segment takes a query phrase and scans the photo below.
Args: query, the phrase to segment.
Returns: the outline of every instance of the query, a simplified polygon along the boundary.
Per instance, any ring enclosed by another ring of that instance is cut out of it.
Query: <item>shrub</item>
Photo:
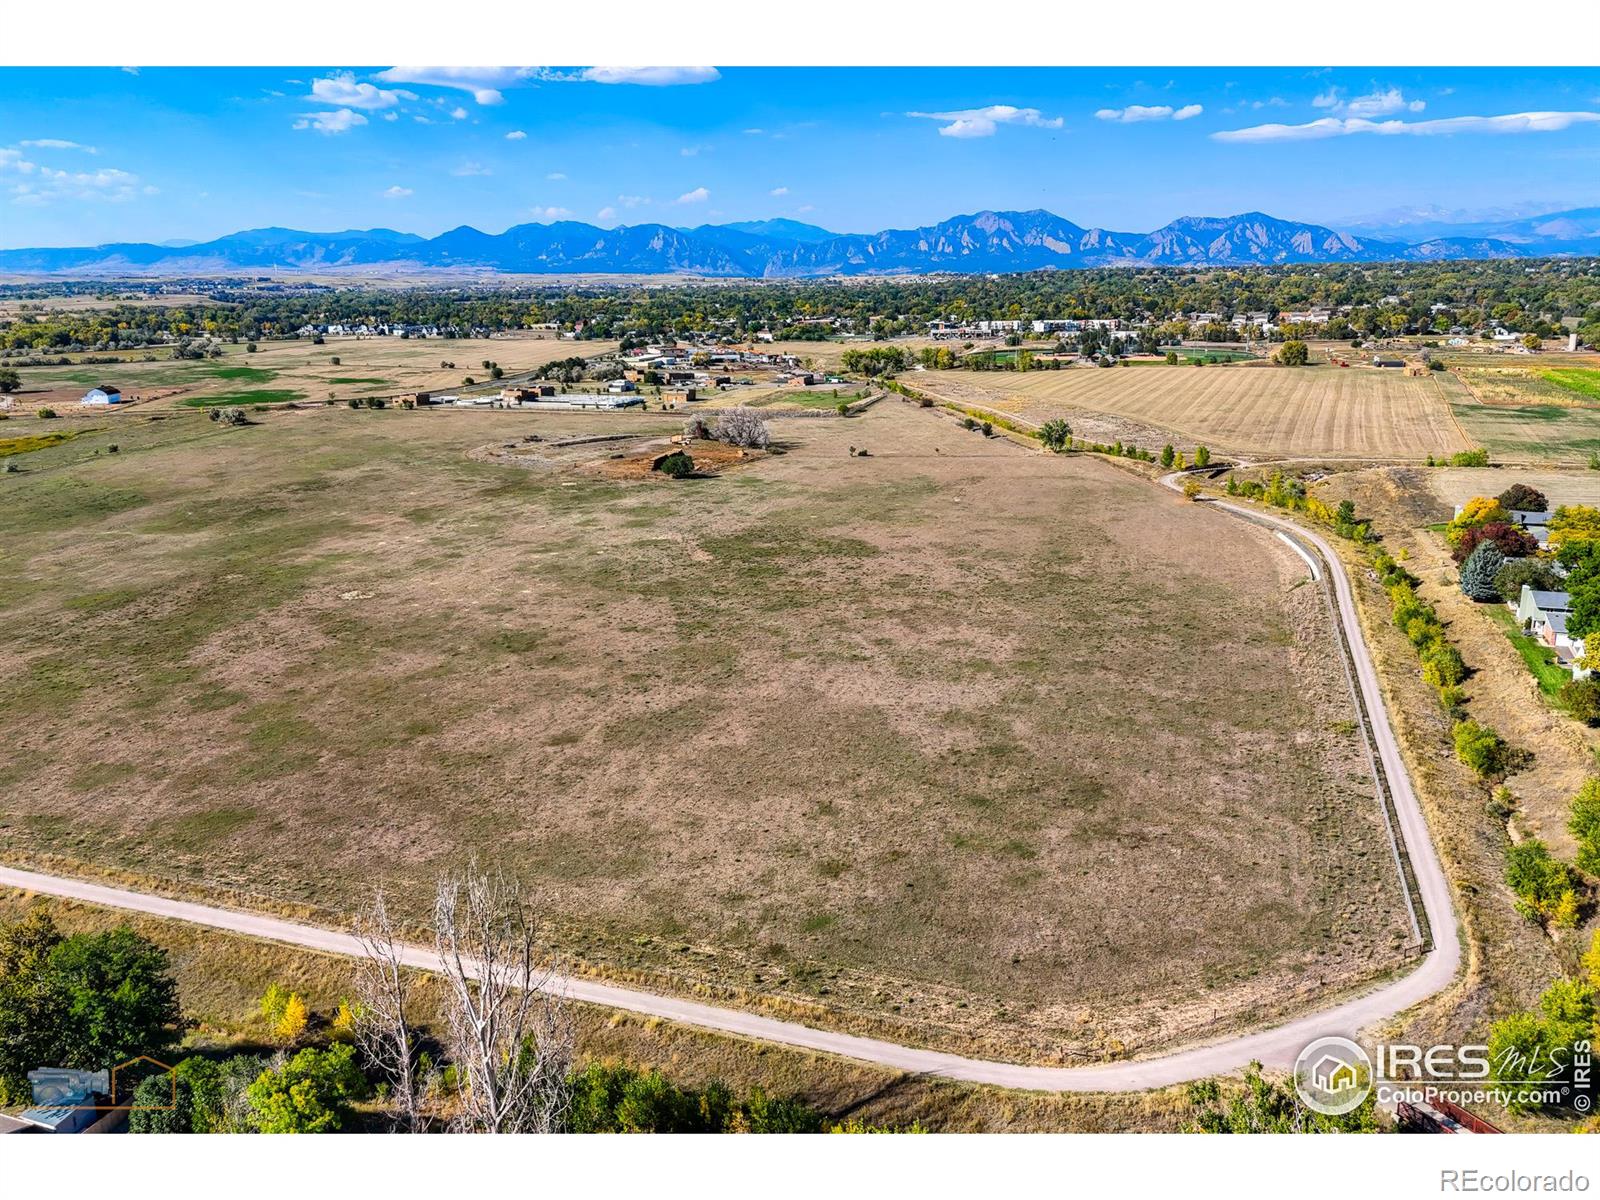
[[[189,1081],[161,1071],[144,1079],[135,1089],[129,1114],[129,1132],[135,1134],[192,1133],[193,1096]]]
[[[1452,455],[1449,460],[1449,465],[1455,467],[1489,467],[1489,457],[1487,449],[1476,449],[1474,450],[1458,452]]]
[[[1572,680],[1564,684],[1560,691],[1560,701],[1575,718],[1589,724],[1600,724],[1600,682],[1592,678]]]
[[[265,1070],[246,1092],[255,1125],[262,1133],[308,1133],[337,1132],[350,1127],[354,1114],[352,1104],[367,1095],[367,1084],[354,1062],[354,1050],[349,1044],[337,1044],[325,1050],[305,1048],[278,1069]]]
[[[256,353],[258,350],[258,345],[252,341],[247,343],[246,348],[246,353]]]
[[[47,406],[38,409],[36,415],[40,419],[55,419],[58,415],[56,411],[52,408]]]
[[[1505,563],[1505,556],[1494,542],[1486,541],[1477,546],[1462,565],[1460,573],[1460,587],[1463,593],[1473,600],[1483,602],[1499,600],[1500,596],[1495,584],[1496,576]]]
[[[1195,449],[1194,464],[1197,468],[1204,468],[1210,465],[1211,453],[1206,445],[1200,445]]]
[[[1420,656],[1422,663],[1424,680],[1439,689],[1453,688],[1466,678],[1466,667],[1458,650],[1447,641],[1440,638],[1427,643],[1422,650]]]
[[[245,412],[242,408],[234,406],[212,409],[213,417],[219,424],[226,426],[243,426],[249,423]]]
[[[665,456],[655,464],[654,469],[673,479],[681,479],[691,474],[695,468],[690,456],[682,451],[676,451]]]
[[[1053,452],[1063,452],[1072,440],[1072,430],[1068,421],[1057,418],[1045,422],[1039,429],[1039,438],[1044,447]]]
[[[1291,366],[1305,366],[1309,360],[1309,350],[1306,342],[1297,339],[1287,341],[1281,346],[1276,355],[1277,361],[1284,365]]]
[[[336,366],[341,365],[341,356],[332,356],[329,361],[332,365]]]
[[[1585,782],[1572,801],[1568,828],[1580,845],[1575,861],[1578,869],[1592,876],[1600,877],[1600,778],[1592,778]],[[1597,971],[1600,971],[1600,930],[1596,932]]]
[[[1528,920],[1551,923],[1558,928],[1569,928],[1576,923],[1576,889],[1571,869],[1552,856],[1542,841],[1529,839],[1509,848],[1504,879],[1515,895],[1517,911]]]
[[[841,417],[845,417],[849,415],[850,407],[849,402],[841,400],[836,406],[837,415]]]
[[[1471,719],[1458,721],[1452,730],[1456,756],[1483,778],[1491,778],[1503,773],[1510,757],[1509,747],[1495,731]]]
[[[1174,465],[1176,454],[1174,447],[1170,444],[1163,445],[1160,457],[1160,465],[1164,468],[1170,468]]]
[[[991,421],[985,420],[980,425],[982,434],[985,438],[989,438],[993,436],[994,426]]]
[[[1543,493],[1532,487],[1522,483],[1514,483],[1496,498],[1499,504],[1508,511],[1546,512],[1548,508],[1547,498]]]
[[[1185,480],[1182,487],[1183,494],[1189,500],[1194,501],[1198,499],[1202,491],[1202,487],[1199,481],[1191,477]]]
[[[754,410],[743,406],[721,411],[712,432],[715,439],[726,444],[747,448],[766,449],[770,441],[767,421]]]
[[[687,438],[698,440],[708,440],[712,438],[712,429],[702,414],[695,414],[689,418],[684,427],[684,433]]]

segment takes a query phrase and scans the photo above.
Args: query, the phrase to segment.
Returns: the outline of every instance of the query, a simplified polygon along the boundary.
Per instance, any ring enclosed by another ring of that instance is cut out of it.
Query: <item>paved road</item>
[[[1216,500],[1207,507],[1283,529],[1316,551],[1334,585],[1338,613],[1347,633],[1357,675],[1433,937],[1433,948],[1411,974],[1339,1005],[1263,1030],[1141,1061],[1077,1067],[1045,1067],[981,1060],[809,1027],[752,1013],[571,977],[558,978],[550,985],[577,1001],[656,1016],[692,1026],[862,1060],[904,1071],[1013,1088],[1046,1091],[1135,1091],[1233,1072],[1255,1059],[1272,1067],[1289,1068],[1305,1043],[1327,1034],[1353,1035],[1428,998],[1451,983],[1459,964],[1458,930],[1446,882],[1389,723],[1373,666],[1363,641],[1349,582],[1339,558],[1320,536],[1281,518]],[[169,918],[338,955],[358,955],[360,945],[346,932],[1,866],[0,885]],[[430,949],[409,947],[404,961],[421,970],[438,970],[438,959]]]

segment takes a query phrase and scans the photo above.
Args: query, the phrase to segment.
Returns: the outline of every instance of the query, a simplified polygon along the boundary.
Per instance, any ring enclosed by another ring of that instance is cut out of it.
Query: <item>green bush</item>
[[[129,1132],[135,1134],[194,1133],[192,1126],[193,1094],[188,1081],[161,1071],[143,1080],[134,1091],[129,1118]]]
[[[1465,663],[1456,648],[1441,637],[1426,644],[1420,652],[1424,679],[1435,688],[1453,688],[1465,679],[1467,673]]]
[[[37,410],[36,416],[41,419],[54,419],[58,417],[57,413],[53,408],[46,406]]]
[[[1504,773],[1510,757],[1509,747],[1495,731],[1471,719],[1458,721],[1452,730],[1456,756],[1483,778],[1492,778]]]
[[[1536,839],[1527,839],[1508,850],[1505,880],[1516,897],[1515,906],[1519,914],[1532,921],[1545,922],[1557,928],[1572,928],[1577,924],[1578,906],[1576,883],[1571,868],[1553,857],[1544,843]]]
[[[1571,680],[1563,685],[1559,694],[1560,701],[1575,718],[1591,725],[1600,723],[1600,680],[1587,678]]]
[[[1489,457],[1487,449],[1474,449],[1476,450],[1458,452],[1450,456],[1449,465],[1455,467],[1489,467]]]
[[[758,1087],[742,1102],[723,1084],[714,1080],[698,1090],[676,1086],[656,1070],[642,1072],[625,1066],[591,1062],[568,1079],[571,1097],[566,1126],[574,1133],[803,1133],[818,1132],[822,1127],[822,1116],[795,1098],[771,1098]]]
[[[1600,877],[1600,778],[1591,778],[1585,782],[1572,801],[1568,828],[1579,844],[1575,862],[1578,869],[1591,876]]]
[[[692,474],[694,467],[693,459],[686,453],[682,451],[677,451],[667,455],[655,464],[655,470],[674,479],[680,479]]]
[[[311,1133],[338,1132],[352,1127],[354,1120],[353,1103],[367,1095],[368,1085],[354,1061],[354,1048],[348,1044],[336,1044],[323,1051],[309,1047],[302,1050],[280,1068],[265,1070],[245,1092],[256,1127],[263,1133]]]

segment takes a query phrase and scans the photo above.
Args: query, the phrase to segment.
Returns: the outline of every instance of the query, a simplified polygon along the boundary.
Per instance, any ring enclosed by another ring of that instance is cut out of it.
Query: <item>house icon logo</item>
[[[1340,1115],[1356,1109],[1371,1092],[1371,1062],[1365,1051],[1355,1041],[1339,1036],[1328,1036],[1313,1041],[1300,1052],[1293,1069],[1297,1095],[1309,1108],[1325,1115]]]

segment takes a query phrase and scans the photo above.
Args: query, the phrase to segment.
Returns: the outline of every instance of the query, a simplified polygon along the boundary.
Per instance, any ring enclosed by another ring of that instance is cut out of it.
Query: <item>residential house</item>
[[[1517,623],[1524,629],[1542,638],[1553,614],[1567,615],[1571,611],[1570,593],[1563,591],[1553,591],[1539,590],[1523,585],[1515,610]],[[1566,629],[1563,623],[1562,632]]]

